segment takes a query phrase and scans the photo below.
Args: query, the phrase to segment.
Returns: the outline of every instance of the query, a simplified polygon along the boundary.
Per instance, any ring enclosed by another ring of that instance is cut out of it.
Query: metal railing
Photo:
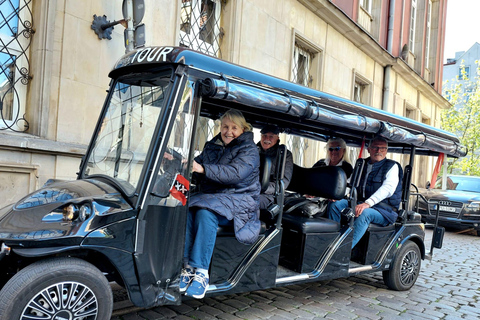
[[[28,53],[34,31],[33,26],[33,17],[31,9],[31,0],[0,0],[0,130],[9,130],[19,132],[23,132],[28,130],[29,126],[28,122],[20,111],[25,109],[25,105],[26,88],[21,86],[27,86],[32,78],[30,71],[30,64]]]

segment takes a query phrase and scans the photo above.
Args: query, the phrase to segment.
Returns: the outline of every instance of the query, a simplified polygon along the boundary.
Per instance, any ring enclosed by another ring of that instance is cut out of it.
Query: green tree
[[[450,163],[447,169],[448,173],[459,173],[469,175],[480,175],[480,158],[478,154],[480,146],[480,66],[479,61],[476,61],[476,69],[474,73],[474,77],[469,78],[463,64],[461,67],[461,79],[458,78],[452,82],[446,81],[444,84],[444,97],[454,106],[444,111],[441,116],[441,125],[444,130],[451,132],[457,135],[460,141],[467,149],[467,156],[463,158],[457,159]]]

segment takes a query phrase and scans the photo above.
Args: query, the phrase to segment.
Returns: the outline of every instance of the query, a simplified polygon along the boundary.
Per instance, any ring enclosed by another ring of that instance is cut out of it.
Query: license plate
[[[453,207],[441,206],[439,207],[440,211],[453,212],[457,211],[455,210],[457,209]]]

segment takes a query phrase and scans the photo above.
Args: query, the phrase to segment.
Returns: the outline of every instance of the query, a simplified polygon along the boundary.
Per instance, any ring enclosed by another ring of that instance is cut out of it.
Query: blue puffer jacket
[[[201,175],[203,179],[198,183],[200,192],[191,197],[189,206],[208,209],[234,221],[235,234],[238,241],[245,244],[251,244],[256,241],[259,234],[261,225],[259,219],[259,198],[260,190],[259,173],[260,159],[257,147],[253,141],[253,132],[245,132],[224,147],[224,145],[219,134],[206,144],[204,150],[195,160],[205,168],[205,175]]]

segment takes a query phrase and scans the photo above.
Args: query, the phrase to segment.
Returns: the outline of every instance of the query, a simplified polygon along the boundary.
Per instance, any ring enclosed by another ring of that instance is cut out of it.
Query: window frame
[[[364,9],[367,13],[371,15],[372,13],[372,1],[374,0],[360,0],[360,7]]]
[[[14,85],[8,89],[14,92],[13,102],[11,106],[11,116],[8,120],[4,118],[5,114],[0,115],[0,130],[9,130],[21,132],[28,130],[28,122],[22,127],[19,126],[26,112],[27,88],[28,83],[31,78],[29,74],[29,63],[28,59],[29,49],[29,44],[31,37],[31,25],[27,18],[27,13],[30,12],[30,2],[22,4],[19,0],[17,4],[9,1],[7,4],[17,5],[13,9],[12,13],[4,19],[12,20],[12,14],[17,16],[16,34],[8,35],[0,32],[0,54],[5,54],[10,56],[7,61],[11,61],[14,65],[14,77],[11,81],[5,80],[6,85]],[[3,65],[1,65],[2,70],[0,71],[3,77]],[[5,113],[5,105],[3,110]]]
[[[304,36],[295,29],[292,29],[292,45],[291,53],[292,51],[290,73],[290,81],[301,84],[314,89],[321,90],[322,83],[323,65],[323,55],[324,49],[318,46]],[[306,79],[307,84],[297,82],[298,76],[296,70],[296,62],[298,57],[299,51],[306,51],[310,56],[308,60],[308,76]]]
[[[417,8],[417,0],[412,0],[411,4],[410,21],[410,31],[409,38],[410,36],[409,43],[409,51],[413,53],[414,53],[415,47],[416,24]]]
[[[216,57],[220,57],[220,47],[218,41],[214,40],[212,44],[210,44],[199,38],[200,32],[200,28],[198,23],[194,23],[190,20],[190,25],[191,29],[188,34],[180,27],[179,32],[179,45]],[[180,0],[180,25],[182,24],[183,19],[182,19],[184,4],[186,3],[190,3],[191,10],[190,14],[190,18],[195,16],[200,17],[202,16],[201,5],[203,1],[210,1],[214,3],[216,8],[214,9],[215,21],[219,22],[214,24],[213,38],[216,39],[220,36],[221,31],[219,26],[221,17],[221,0]]]
[[[356,102],[361,103],[365,105],[371,105],[372,93],[372,81],[369,80],[354,70],[353,71],[352,93],[352,100]],[[356,88],[359,86],[363,87],[363,92],[360,98],[360,101],[356,99]]]
[[[425,40],[425,64],[424,68],[429,70],[430,64],[430,51],[431,31],[432,10],[432,0],[428,0],[427,3],[428,6],[427,11],[426,31]]]

